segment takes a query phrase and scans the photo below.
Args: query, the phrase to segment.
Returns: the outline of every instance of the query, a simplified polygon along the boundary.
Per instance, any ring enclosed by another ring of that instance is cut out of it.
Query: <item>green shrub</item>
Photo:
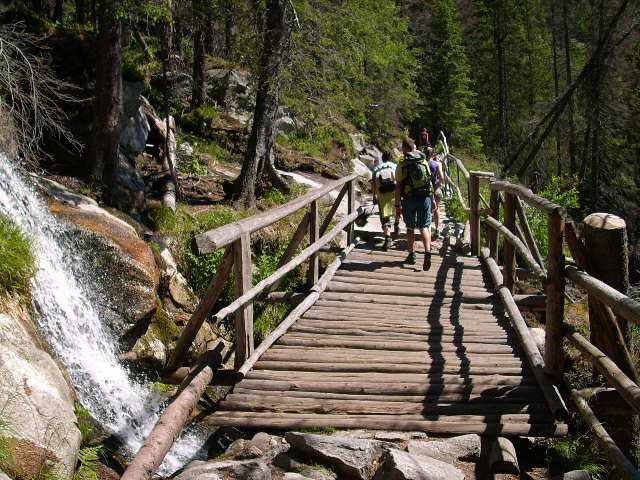
[[[545,454],[545,459],[552,476],[575,470],[585,470],[589,472],[594,480],[604,480],[607,476],[607,469],[604,464],[604,460],[600,452],[593,447],[598,448],[594,440],[586,435],[581,435],[577,437],[558,440],[548,445]]]
[[[197,156],[196,155],[192,155],[185,158],[181,159],[179,166],[179,170],[184,173],[195,175],[205,175],[209,173],[209,168],[205,165],[201,164]]]
[[[579,208],[579,193],[577,187],[577,177],[558,177],[554,176],[544,189],[539,194],[539,196],[546,198],[552,202],[564,207],[568,210]],[[548,218],[547,214],[534,208],[525,208],[526,213],[534,238],[542,256],[546,257],[548,250]]]
[[[468,213],[464,209],[459,200],[457,195],[454,191],[450,198],[445,198],[446,211],[448,217],[460,223],[465,223],[468,219]]]
[[[20,295],[27,295],[29,292],[29,283],[36,270],[36,266],[35,259],[31,250],[31,241],[11,219],[0,215],[0,289],[10,293],[16,293]]]
[[[282,135],[278,136],[277,142],[305,154],[322,159],[327,157],[337,147],[343,151],[343,159],[352,159],[355,155],[353,145],[348,131],[343,125],[333,122],[325,124],[293,133],[289,135]]]
[[[219,119],[220,113],[217,107],[211,104],[205,104],[200,107],[193,110],[181,116],[181,125],[185,130],[194,134],[206,136],[211,128],[214,121]]]

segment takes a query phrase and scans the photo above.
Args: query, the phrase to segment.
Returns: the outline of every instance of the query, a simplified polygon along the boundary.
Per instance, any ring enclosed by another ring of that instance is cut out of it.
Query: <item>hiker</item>
[[[387,251],[391,243],[390,231],[391,219],[394,215],[394,201],[396,182],[395,176],[397,164],[393,162],[391,153],[387,151],[382,154],[382,161],[378,166],[374,168],[372,175],[372,189],[374,197],[374,203],[377,198],[380,218],[384,236],[383,251]],[[397,235],[399,228],[399,217],[395,216],[395,231]]]
[[[426,128],[422,128],[422,130],[419,136],[419,145],[421,150],[424,151],[426,148],[431,146],[430,139],[430,135],[427,130]]]
[[[435,225],[435,229],[433,239],[439,238],[440,234],[440,218],[439,205],[443,197],[443,193],[442,186],[444,177],[442,163],[439,161],[434,149],[430,147],[428,149],[427,156],[429,165],[432,175],[433,193],[431,206]]]
[[[407,228],[407,239],[408,255],[405,261],[412,265],[416,263],[416,255],[414,250],[415,234],[414,229],[417,228],[420,232],[425,249],[423,270],[429,270],[431,266],[431,240],[429,227],[431,223],[432,176],[425,155],[417,150],[414,141],[406,137],[401,145],[405,157],[396,170],[396,184],[395,197],[396,217],[402,216]]]

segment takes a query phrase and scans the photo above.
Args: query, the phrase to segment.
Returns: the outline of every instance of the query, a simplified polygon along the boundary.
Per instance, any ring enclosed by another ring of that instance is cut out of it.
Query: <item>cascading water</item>
[[[128,454],[136,453],[158,418],[162,399],[133,379],[132,375],[118,362],[117,341],[114,333],[104,326],[87,290],[87,285],[92,283],[86,277],[85,261],[69,241],[69,226],[53,217],[36,193],[13,167],[6,156],[0,152],[0,213],[11,218],[34,239],[34,246],[38,269],[31,286],[38,327],[59,359],[66,367],[80,402],[107,431],[119,438]],[[188,431],[176,442],[158,471],[159,475],[169,475],[197,456],[204,442],[204,432]]]

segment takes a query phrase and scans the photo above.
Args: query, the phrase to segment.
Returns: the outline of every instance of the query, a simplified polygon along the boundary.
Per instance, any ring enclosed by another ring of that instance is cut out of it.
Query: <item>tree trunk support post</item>
[[[348,182],[347,198],[348,196],[348,216],[355,211],[355,180],[353,179]],[[354,237],[354,226],[353,222],[348,225],[347,229],[347,245],[353,243]]]
[[[554,212],[548,215],[548,244],[547,277],[546,294],[547,298],[546,319],[545,360],[545,367],[546,373],[552,376],[555,381],[560,382],[562,377],[564,359],[563,348],[563,330],[565,279],[564,269],[565,263],[563,252],[564,230],[564,217],[558,212]]]
[[[235,318],[236,347],[235,358],[235,369],[239,368],[252,353],[254,348],[253,335],[253,301],[235,311]],[[235,293],[236,297],[240,297],[250,289],[252,288],[252,270],[250,234],[244,233],[233,244],[235,280]]]
[[[584,218],[585,251],[590,253],[587,268],[590,275],[626,295],[629,287],[628,252],[626,222],[620,217],[605,213],[594,213]],[[627,320],[619,316],[607,315],[607,308],[600,304],[599,300],[589,295],[590,340],[592,344],[601,350],[630,378],[637,378],[632,358],[639,352],[628,351],[626,347],[633,345]],[[639,434],[635,431],[638,425],[638,416],[621,419],[610,417],[605,420],[610,426],[610,433],[622,451],[635,462],[640,461],[633,445]]]
[[[490,255],[493,259],[497,261],[498,253],[498,238],[499,238],[497,230],[490,228],[488,230],[488,239]],[[499,192],[492,189],[490,199],[490,207],[492,211],[491,217],[498,221],[499,221],[499,209],[500,205],[499,198]]]
[[[516,267],[515,260],[515,248],[513,243],[504,241],[503,260],[503,270],[504,284],[513,295],[514,289]],[[516,209],[515,205],[516,199],[515,195],[509,193],[505,193],[504,216],[504,224],[506,228],[516,236]]]
[[[312,245],[319,239],[319,218],[318,201],[316,200],[311,202],[309,212],[309,244]],[[311,256],[309,260],[309,267],[307,277],[307,284],[310,289],[318,281],[319,275],[319,258],[317,253]]]

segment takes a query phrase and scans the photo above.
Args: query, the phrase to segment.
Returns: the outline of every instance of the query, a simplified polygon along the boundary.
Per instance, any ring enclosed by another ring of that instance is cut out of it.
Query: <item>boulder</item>
[[[349,134],[350,139],[351,138],[353,146],[354,151],[359,154],[360,153],[365,149],[366,145],[366,143],[363,135],[361,134]]]
[[[144,318],[148,318],[155,309],[157,304],[156,293],[160,278],[152,250],[138,235],[132,226],[101,208],[90,198],[71,193],[57,183],[37,177],[38,184],[50,198],[49,209],[58,217],[68,221],[76,228],[71,228],[70,235],[80,249],[91,254],[87,264],[95,278],[105,285],[109,285],[108,298],[98,299],[107,308],[113,311],[128,324],[134,324]],[[115,325],[117,329],[124,325]]]
[[[138,337],[130,351],[120,356],[121,360],[135,362],[146,368],[157,371],[161,371],[167,361],[169,348],[176,341],[181,331],[163,309],[157,309],[144,333]],[[133,333],[134,338],[137,335]]]
[[[589,472],[585,470],[576,470],[568,472],[561,475],[556,476],[552,477],[552,480],[591,480],[591,476]]]
[[[372,480],[464,480],[465,476],[463,472],[449,464],[432,458],[427,457],[415,456],[409,453],[394,449],[391,449],[386,451]]]
[[[244,70],[221,68],[216,68],[205,71],[205,83],[207,87],[207,96],[219,105],[235,120],[243,124],[247,123],[253,111],[255,101],[250,88],[250,73]]]
[[[271,473],[266,463],[260,460],[241,460],[243,461],[230,460],[214,461],[192,461],[174,480],[216,480],[220,479],[265,480],[271,480]]]
[[[140,106],[132,116],[122,119],[122,128],[119,143],[124,152],[133,153],[141,153],[145,150],[148,136],[151,128],[143,108]]]
[[[366,145],[363,154],[366,155],[374,160],[374,164],[375,166],[378,162],[382,162],[382,152],[376,147],[372,145]]]
[[[0,404],[2,408],[2,419],[8,423],[7,430],[2,433],[11,439],[9,453],[17,471],[23,473],[20,477],[30,478],[50,466],[52,474],[58,478],[72,478],[82,436],[76,425],[74,409],[74,394],[62,370],[49,354],[27,312],[15,304],[10,308],[4,305],[3,310],[10,313],[0,315]]]
[[[286,472],[283,477],[283,480],[309,480],[309,477],[307,477],[298,473]]]
[[[413,455],[429,457],[446,462],[466,461],[470,461],[474,462],[479,460],[481,452],[481,436],[474,434],[468,434],[440,441],[410,441],[407,446],[408,452]]]
[[[198,300],[187,281],[181,273],[176,271],[169,279],[168,285],[168,289],[172,299],[175,303],[177,305],[187,312],[193,313],[198,303]]]
[[[331,436],[311,434],[306,434],[295,432],[286,432],[285,437],[286,441],[294,448],[313,460],[335,467],[337,472],[351,478],[364,480],[369,478],[381,453],[381,448],[371,441],[337,436]]]
[[[267,434],[263,432],[258,432],[251,440],[251,445],[261,451],[264,458],[269,461],[274,459],[278,455],[289,450],[290,446],[282,437]]]
[[[113,184],[109,190],[109,203],[114,207],[121,211],[140,219],[142,215],[146,210],[145,187],[145,183],[140,173],[136,167],[135,162],[131,160],[124,154],[121,151],[118,155],[118,164],[115,175]]]
[[[544,356],[545,350],[545,342],[546,334],[544,328],[529,328],[532,337],[537,346],[540,353]]]
[[[356,173],[366,178],[370,179],[372,175],[371,168],[364,163],[359,159],[352,159],[351,161],[354,173]]]
[[[328,470],[324,469],[308,467],[301,470],[301,474],[306,478],[314,480],[337,480],[337,474]]]

